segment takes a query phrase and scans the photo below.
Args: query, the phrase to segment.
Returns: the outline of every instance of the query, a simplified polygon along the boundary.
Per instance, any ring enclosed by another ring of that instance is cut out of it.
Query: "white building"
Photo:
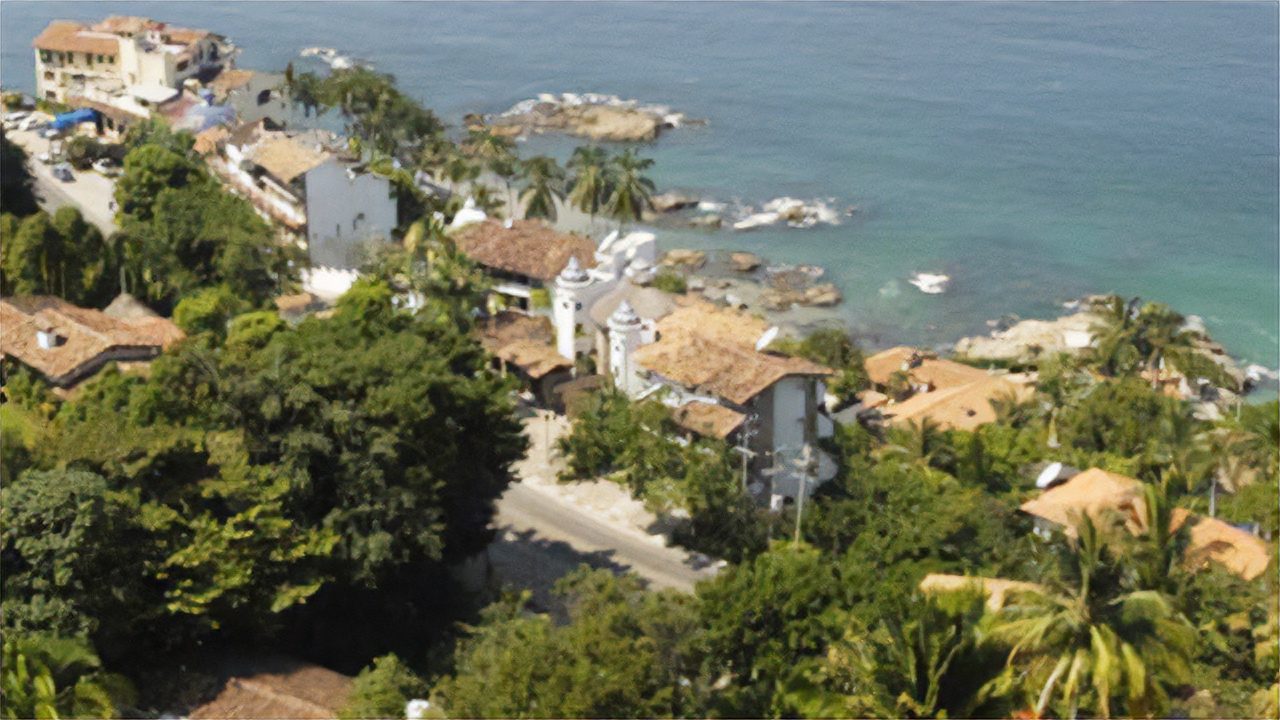
[[[91,26],[71,21],[52,21],[34,41],[37,97],[53,101],[68,103],[90,90],[131,96],[142,103],[154,102],[164,89],[175,91],[189,78],[212,75],[233,65],[236,48],[220,36],[205,30],[175,27],[143,17],[113,16]]]
[[[265,119],[280,127],[286,125],[291,115],[291,109],[285,86],[284,74],[260,72],[242,69],[226,69],[206,84],[214,103],[231,107],[240,123],[256,123]]]
[[[836,464],[815,446],[818,440],[831,436],[834,426],[823,410],[826,378],[834,371],[806,360],[770,353],[764,349],[773,332],[762,320],[746,313],[695,300],[681,300],[672,312],[647,326],[625,298],[608,318],[609,354],[607,365],[614,385],[634,398],[657,396],[674,408],[676,421],[696,433],[726,439],[736,439],[752,453],[751,469],[778,506],[784,498],[796,498],[804,481],[807,494],[835,475]],[[745,438],[740,434],[745,424],[751,426]]]
[[[208,158],[209,166],[235,191],[247,198],[259,211],[305,241],[312,266],[346,269],[358,268],[368,244],[389,238],[397,223],[397,205],[389,179],[371,172],[341,150],[341,142],[333,135],[318,132],[294,133],[268,131],[261,124],[238,127],[216,143],[216,151]]]

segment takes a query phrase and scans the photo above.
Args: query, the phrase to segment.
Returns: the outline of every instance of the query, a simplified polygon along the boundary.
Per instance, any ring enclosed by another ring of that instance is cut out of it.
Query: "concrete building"
[[[52,21],[34,41],[37,97],[66,104],[78,96],[101,102],[92,95],[99,93],[129,97],[145,106],[165,101],[190,78],[211,77],[222,70],[233,66],[236,48],[220,36],[205,30],[177,27],[143,17],[113,16],[91,26],[64,20]]]
[[[357,159],[347,154],[340,139],[329,133],[314,131],[295,133],[270,130],[262,122],[240,126],[232,131],[216,129],[197,137],[197,143],[207,154],[208,166],[234,190],[248,199],[263,214],[306,243],[312,266],[351,270],[359,266],[368,244],[389,238],[397,223],[397,205],[389,179],[370,171]]]
[[[825,381],[834,371],[803,359],[768,352],[766,346],[774,331],[760,319],[743,312],[696,300],[681,300],[675,310],[653,323],[651,333],[625,298],[609,318],[609,373],[614,385],[633,398],[657,397],[675,410],[675,418],[696,433],[735,440],[751,453],[751,473],[760,481],[759,492],[770,495],[773,507],[780,507],[784,499],[797,498],[803,482],[806,495],[834,476],[837,468],[832,460],[815,446],[820,439],[832,436],[833,426],[823,409]]]
[[[286,91],[284,75],[241,69],[226,69],[204,85],[210,92],[212,102],[231,108],[239,123],[256,123],[266,119],[278,127],[286,126],[291,115],[290,102]]]

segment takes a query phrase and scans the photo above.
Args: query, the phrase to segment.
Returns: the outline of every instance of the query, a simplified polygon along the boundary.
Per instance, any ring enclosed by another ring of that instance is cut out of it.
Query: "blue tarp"
[[[87,108],[82,108],[70,112],[61,114],[56,116],[51,124],[52,127],[57,130],[65,130],[84,122],[95,121],[98,115],[97,111]]]

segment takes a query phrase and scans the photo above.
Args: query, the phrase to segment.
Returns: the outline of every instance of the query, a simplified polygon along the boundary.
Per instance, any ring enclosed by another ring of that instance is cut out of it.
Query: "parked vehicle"
[[[29,131],[36,130],[44,125],[43,121],[37,116],[31,115],[22,120],[18,125],[18,131]]]
[[[3,119],[6,123],[16,123],[21,121],[30,116],[30,113],[26,111],[13,111],[4,114]]]
[[[121,170],[120,165],[110,158],[100,158],[92,163],[93,169],[105,176],[109,177],[113,177],[120,174]]]
[[[63,182],[70,182],[74,181],[74,175],[71,166],[67,163],[63,162],[55,166],[52,171],[54,176]]]
[[[40,153],[37,157],[38,161],[44,164],[51,164],[53,161],[53,157],[48,151]]]
[[[47,139],[54,139],[60,135],[61,131],[55,128],[48,127],[38,132],[40,136]]]

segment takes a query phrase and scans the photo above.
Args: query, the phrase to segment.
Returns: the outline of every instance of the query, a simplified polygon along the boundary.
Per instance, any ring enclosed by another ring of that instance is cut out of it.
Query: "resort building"
[[[197,136],[197,148],[207,153],[208,166],[236,192],[247,198],[258,211],[306,243],[311,265],[351,270],[359,265],[369,243],[387,239],[397,224],[397,203],[389,179],[370,171],[359,159],[349,155],[338,137],[321,131],[298,133],[269,130],[264,120],[228,131],[216,127]]]
[[[900,346],[875,354],[865,360],[865,367],[873,389],[863,399],[864,405],[876,407],[883,418],[891,424],[903,425],[929,418],[945,429],[972,430],[996,419],[996,411],[991,402],[1007,400],[1021,401],[1032,394],[1033,378],[1024,374],[994,373],[938,357],[933,353]]]
[[[818,441],[832,435],[834,425],[824,412],[825,379],[834,371],[809,361],[768,352],[765,348],[776,331],[747,313],[694,300],[682,300],[678,308],[655,322],[650,332],[625,298],[609,318],[609,375],[614,385],[634,399],[655,396],[675,410],[675,418],[692,431],[737,441],[748,454],[753,475],[762,481],[758,492],[769,492],[772,507],[780,507],[785,499],[798,497],[803,482],[806,495],[834,476],[836,464],[815,446]]]
[[[1147,515],[1144,484],[1136,479],[1093,467],[1023,503],[1020,510],[1034,517],[1037,532],[1044,535],[1056,528],[1072,538],[1076,535],[1075,525],[1085,516],[1101,525],[1110,521],[1121,522],[1134,535],[1147,532]],[[1213,518],[1204,517],[1176,507],[1171,516],[1171,531],[1189,524],[1187,545],[1184,551],[1184,562],[1189,569],[1200,569],[1212,562],[1246,580],[1253,580],[1267,570],[1272,558],[1265,541],[1249,532]]]
[[[78,307],[54,296],[21,296],[0,299],[0,357],[18,362],[41,374],[49,383],[59,388],[70,388],[93,374],[109,362],[146,363],[186,335],[169,320],[157,315],[130,295],[121,294],[103,311]]]
[[[52,21],[34,41],[37,97],[73,105],[76,97],[101,102],[103,96],[128,98],[144,107],[170,99],[187,79],[209,77],[233,65],[236,49],[222,37],[205,30],[177,27],[143,17],[113,16],[91,26],[64,20]]]
[[[284,127],[288,122],[291,110],[283,74],[261,72],[243,69],[225,69],[205,85],[208,100],[217,105],[230,108],[238,122],[251,124],[266,120],[278,127]]]
[[[595,267],[595,243],[586,236],[559,232],[538,220],[520,220],[501,222],[489,218],[452,230],[452,236],[458,248],[481,267],[495,281],[494,290],[502,299],[507,308],[527,312],[550,311],[550,285],[572,260],[579,269]]]

